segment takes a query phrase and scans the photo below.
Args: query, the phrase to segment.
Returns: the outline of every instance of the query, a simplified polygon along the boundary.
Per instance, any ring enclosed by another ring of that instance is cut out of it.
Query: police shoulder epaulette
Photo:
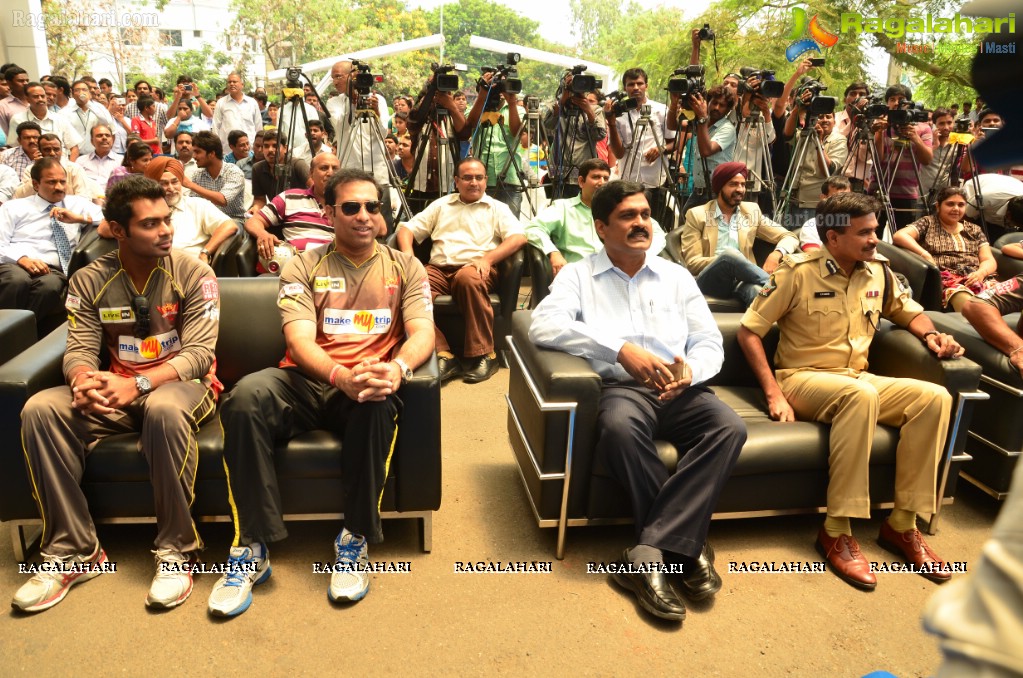
[[[823,249],[819,248],[810,251],[793,253],[785,255],[782,260],[782,263],[792,267],[804,263],[818,259],[823,253]]]

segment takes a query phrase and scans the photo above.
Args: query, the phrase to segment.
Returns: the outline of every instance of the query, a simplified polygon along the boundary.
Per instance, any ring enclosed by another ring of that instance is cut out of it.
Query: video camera
[[[631,110],[638,108],[640,104],[639,99],[629,97],[627,94],[619,90],[610,93],[605,96],[605,101],[612,101],[612,112],[615,117],[619,117]]]
[[[742,67],[739,72],[742,77],[739,82],[737,91],[740,96],[748,92],[754,94],[759,94],[765,98],[777,98],[781,96],[784,90],[784,83],[775,80],[775,70],[755,69],[751,67]],[[756,86],[750,87],[747,82],[751,78],[756,78],[759,82]]]
[[[600,89],[603,85],[602,80],[592,75],[585,73],[587,67],[584,65],[577,65],[566,72],[566,77],[572,75],[571,90],[572,94],[577,95],[582,95],[588,92]],[[564,78],[561,85],[564,86]]]
[[[887,111],[887,116],[889,128],[895,128],[917,123],[924,123],[929,121],[929,111],[925,110],[922,103],[917,103],[909,101],[902,101],[896,109]]]
[[[690,65],[684,67],[676,68],[669,77],[667,85],[667,91],[672,94],[677,94],[683,96],[690,96],[694,94],[704,94],[706,88],[704,75],[705,71],[704,65]]]
[[[520,53],[510,52],[506,54],[506,63],[493,67],[481,67],[481,73],[494,73],[494,75],[489,86],[492,94],[499,95],[504,93],[519,94],[522,90],[522,81],[518,77],[517,65],[521,58]],[[486,88],[486,81],[481,78],[477,82],[477,87],[481,89]]]
[[[803,93],[809,91],[811,94],[811,99],[805,105],[808,116],[816,116],[829,113],[834,113],[838,100],[834,97],[820,95],[821,91],[825,91],[829,88],[818,80],[812,79],[806,79],[800,84],[796,90],[796,101],[802,101],[803,97]]]
[[[963,134],[969,133],[970,131],[972,121],[970,119],[969,115],[963,115],[954,119],[954,123],[953,132]]]
[[[709,24],[704,24],[702,28],[699,31],[698,36],[701,41],[715,41],[715,32],[710,28]]]
[[[461,86],[460,79],[457,73],[451,73],[457,69],[453,64],[439,64],[435,62],[431,64],[431,69],[434,74],[434,85],[436,90],[440,92],[454,92],[459,90]]]
[[[286,81],[285,88],[301,88],[302,86],[300,80],[303,74],[300,67],[288,67],[286,70]]]
[[[356,109],[367,109],[371,108],[368,98],[373,86],[378,82],[382,81],[383,77],[379,75],[372,74],[369,64],[353,59],[352,64],[353,71],[349,79],[349,96],[357,102]]]

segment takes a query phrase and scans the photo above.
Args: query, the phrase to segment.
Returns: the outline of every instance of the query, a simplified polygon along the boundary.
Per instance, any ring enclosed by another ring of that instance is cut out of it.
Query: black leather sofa
[[[496,288],[489,296],[494,312],[494,333],[495,349],[504,364],[505,360],[505,337],[509,334],[512,315],[518,307],[518,297],[523,272],[524,248],[498,263],[498,279]],[[465,333],[463,316],[452,295],[439,295],[434,300],[434,320],[448,341],[454,354],[460,356],[464,354],[464,337]],[[425,265],[429,262],[433,239],[427,237],[422,243],[413,243],[413,250],[417,258]],[[395,233],[387,238],[387,245],[397,250],[397,238]]]
[[[15,357],[36,341],[36,320],[33,312],[19,309],[1,309],[0,314],[0,365]]]
[[[441,420],[439,376],[435,357],[430,359],[400,391],[405,405],[382,503],[385,518],[414,518],[420,521],[422,549],[431,549],[433,512],[439,509],[441,498]],[[7,442],[0,448],[0,520],[10,521],[17,559],[23,560],[28,528],[40,522],[28,481],[20,441],[20,413],[25,402],[34,392],[63,383],[61,365],[66,339],[66,324],[0,367],[0,433]],[[275,277],[220,279],[221,321],[217,352],[217,374],[228,389],[246,374],[277,364],[285,349],[276,303],[279,280]],[[325,431],[311,431],[279,446],[275,460],[286,519],[336,519],[344,513],[340,479],[340,439]],[[136,450],[137,434],[124,434],[104,439],[91,453],[82,483],[94,518],[101,522],[147,522],[155,515],[146,461]],[[230,512],[222,458],[222,434],[218,419],[203,424],[198,436],[200,456],[193,513],[199,520],[227,520]]]
[[[1023,451],[1023,380],[1011,366],[1006,356],[985,342],[960,313],[929,313],[937,329],[954,336],[966,349],[967,355],[981,366],[983,372],[978,388],[990,396],[990,401],[978,404],[970,424],[965,449],[974,459],[964,466],[961,473],[964,478],[997,499],[1004,499],[1008,492],[1014,469]],[[1017,328],[1020,316],[1019,312],[1004,317],[1010,327]]]
[[[539,527],[558,527],[556,557],[563,558],[566,528],[575,526],[632,522],[627,494],[594,454],[600,379],[584,359],[537,347],[527,340],[531,311],[516,312],[509,341],[511,360],[507,427],[518,469]],[[778,423],[769,419],[765,399],[736,341],[741,315],[726,312],[713,314],[724,337],[725,360],[722,371],[710,382],[718,396],[745,419],[749,437],[716,509],[715,518],[739,518],[825,511],[828,474],[829,426],[812,422]],[[981,369],[970,360],[938,361],[914,336],[885,322],[871,349],[871,370],[882,375],[919,378],[943,385],[955,396],[945,455],[939,474],[939,490],[945,504],[953,501],[959,465],[970,458],[962,452],[974,401],[988,397],[977,390]],[[895,453],[898,431],[879,425],[871,455],[870,489],[874,508],[892,507]],[[659,453],[669,471],[676,467],[677,451],[667,442],[658,442]],[[766,353],[772,360],[779,335],[775,327],[765,340]],[[937,512],[928,528],[933,533],[937,525]]]

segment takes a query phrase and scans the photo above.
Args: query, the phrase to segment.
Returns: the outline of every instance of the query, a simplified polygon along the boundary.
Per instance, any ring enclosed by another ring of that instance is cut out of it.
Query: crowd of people
[[[1004,199],[991,213],[1004,230],[1023,226],[1019,171],[986,172],[964,150],[1002,121],[978,100],[968,139],[951,109],[936,108],[928,121],[888,124],[912,96],[901,84],[887,88],[884,113],[869,113],[865,83],[849,84],[841,111],[823,109],[802,61],[777,98],[762,95],[762,74],[730,75],[703,93],[671,94],[666,105],[647,98],[648,76],[640,67],[625,71],[621,87],[631,106],[573,86],[574,71],[539,116],[540,139],[520,132],[530,104],[489,72],[476,82],[472,106],[463,92],[441,91],[432,75],[418,96],[385,99],[359,83],[360,64],[343,59],[331,69],[334,92],[325,101],[309,86],[279,107],[233,72],[222,95],[207,101],[185,74],[167,95],[141,79],[122,97],[103,79],[32,78],[16,64],[3,67],[0,128],[11,146],[0,157],[0,307],[35,310],[42,329],[68,317],[67,385],[35,395],[23,413],[26,456],[44,520],[43,552],[61,576],[36,575],[15,594],[14,607],[31,612],[49,608],[105,561],[79,485],[88,443],[121,430],[140,429],[156,495],[158,568],[146,604],[175,607],[192,592],[188,564],[203,545],[188,510],[195,471],[194,432],[219,404],[236,536],[228,560],[236,567],[213,587],[210,613],[232,617],[249,608],[252,587],[271,575],[267,544],[286,537],[272,461],[274,443],[326,422],[345,437],[345,523],[333,546],[339,567],[330,580],[331,600],[359,601],[369,589],[367,545],[383,539],[378,506],[401,411],[400,388],[436,350],[441,380],[487,381],[498,369],[491,298],[499,263],[527,245],[548,259],[555,282],[534,313],[530,335],[537,344],[587,358],[603,380],[597,450],[632,498],[637,544],[623,553],[615,577],[656,617],[681,620],[686,606],[664,573],[682,571],[678,587],[689,599],[709,598],[722,586],[706,536],[716,500],[746,438],[745,423],[703,385],[721,369],[722,342],[705,296],[733,296],[744,310],[740,343],[776,421],[814,420],[832,424],[827,515],[815,543],[835,574],[863,590],[878,585],[852,532],[851,519],[870,516],[867,464],[875,422],[900,427],[894,508],[878,539],[932,581],[947,581],[951,573],[916,528],[917,515],[933,513],[938,465],[950,416],[951,398],[942,387],[867,373],[866,356],[882,316],[906,328],[942,360],[964,354],[954,337],[939,332],[875,253],[886,216],[895,213],[895,242],[941,268],[948,305],[962,312],[1022,369],[1023,339],[978,308],[1019,309],[1019,278],[996,287],[988,232],[967,220],[977,187],[998,186]],[[261,272],[280,275],[279,307],[288,350],[278,367],[248,376],[226,395],[212,365],[220,311],[213,257],[241,229],[255,242]],[[70,257],[83,230],[93,226],[118,248],[67,278]],[[451,294],[465,318],[464,337],[454,342],[433,323],[433,298]],[[656,455],[655,437],[673,442],[685,463],[669,473]],[[552,200],[533,214],[521,199],[543,176]],[[772,371],[761,340],[775,323],[782,332]],[[782,215],[773,200],[787,173],[795,177]],[[669,237],[677,238],[682,263],[658,257]],[[793,157],[800,135],[818,140],[804,157]],[[758,238],[774,249],[760,264],[752,248]],[[430,239],[429,263],[420,264],[413,248]],[[109,370],[98,363],[103,344],[111,350]]]

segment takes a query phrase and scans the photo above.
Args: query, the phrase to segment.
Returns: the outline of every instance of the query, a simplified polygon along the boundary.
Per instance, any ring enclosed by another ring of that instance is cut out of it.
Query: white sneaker
[[[168,549],[161,549],[154,552],[157,569],[146,600],[146,607],[168,609],[178,606],[188,598],[193,588],[193,572],[192,567],[198,562],[195,554],[185,554]]]
[[[14,608],[27,612],[36,612],[45,610],[59,603],[67,594],[71,586],[91,579],[103,573],[107,562],[107,554],[98,545],[96,551],[87,556],[79,555],[59,556],[42,553],[43,561],[38,567],[39,571],[17,590],[11,604]]]
[[[218,616],[232,616],[240,614],[248,608],[252,601],[251,591],[254,585],[263,584],[271,575],[272,571],[268,557],[268,551],[263,544],[257,543],[251,545],[231,548],[227,565],[236,569],[226,573],[216,582],[208,600],[208,609],[211,614]]]
[[[334,602],[344,601],[353,602],[360,600],[367,594],[370,584],[368,570],[368,550],[365,538],[358,536],[343,528],[334,543],[336,558],[328,592],[329,599]]]

